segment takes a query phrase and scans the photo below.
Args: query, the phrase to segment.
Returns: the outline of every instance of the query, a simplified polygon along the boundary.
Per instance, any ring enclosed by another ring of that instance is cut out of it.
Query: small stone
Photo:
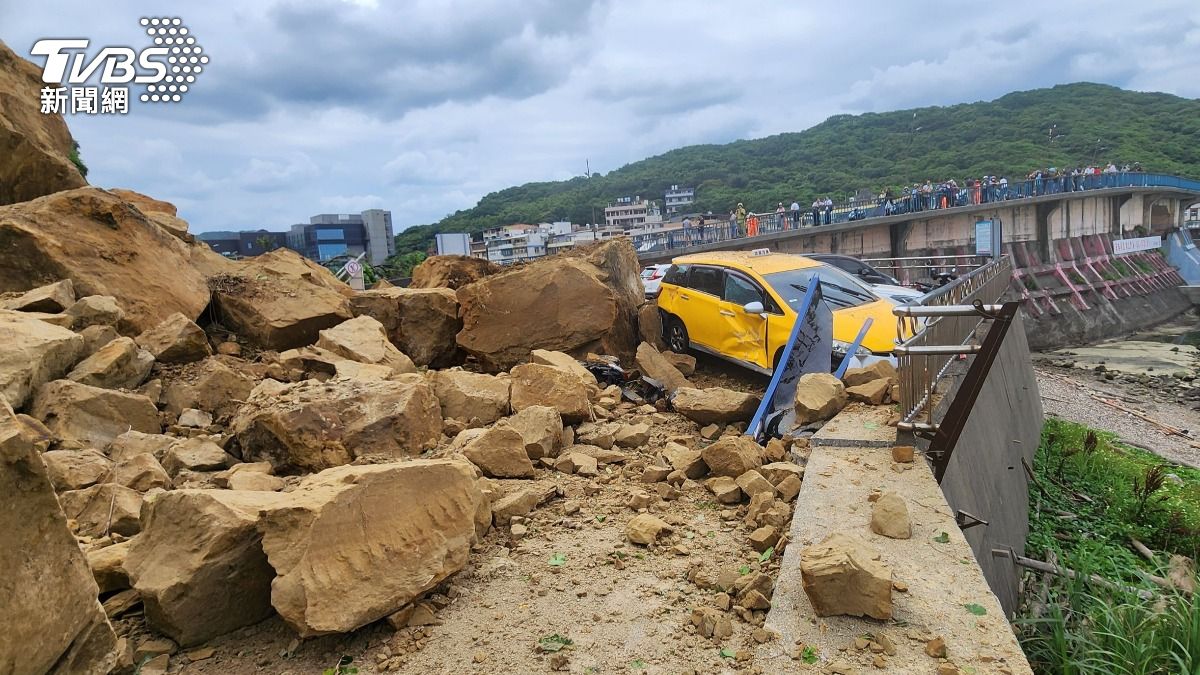
[[[664,481],[670,474],[672,469],[668,467],[656,466],[652,465],[644,468],[640,481],[646,483],[652,483]]]
[[[749,540],[751,545],[754,550],[761,553],[772,547],[778,542],[779,536],[778,532],[775,527],[767,525],[757,529],[749,535]]]
[[[195,662],[211,658],[215,653],[215,649],[211,647],[203,647],[186,651],[184,654],[190,662]]]
[[[653,503],[653,497],[647,493],[641,492],[635,492],[630,494],[626,504],[629,508],[635,511],[646,509]]]
[[[900,463],[909,463],[913,461],[915,448],[912,446],[893,446],[891,452],[893,461]]]
[[[911,524],[906,504],[903,498],[895,492],[886,492],[874,504],[872,511],[871,528],[876,533],[893,539],[907,539],[911,537]]]
[[[728,611],[731,606],[731,599],[728,593],[722,592],[714,596],[714,603],[716,607],[724,611]]]
[[[187,408],[182,411],[180,415],[178,424],[183,427],[204,428],[210,426],[213,422],[213,418],[211,414],[197,409]]]
[[[137,661],[140,665],[137,672],[141,675],[166,675],[169,665],[169,656],[165,653],[145,661]]]
[[[742,492],[733,478],[722,476],[707,479],[704,484],[707,489],[713,493],[718,502],[725,504],[735,504],[740,502],[742,498]]]
[[[900,581],[893,581],[893,589],[899,592],[906,592],[910,589],[907,583]]]
[[[937,670],[937,675],[961,675],[961,672],[959,668],[953,664],[949,663],[940,663]]]
[[[791,502],[797,497],[802,485],[801,479],[794,475],[789,475],[777,484],[775,490],[781,499],[786,502]]]
[[[572,499],[567,501],[562,504],[562,511],[564,515],[572,515],[580,511],[580,504]]]
[[[886,668],[887,664],[887,659],[882,655],[876,655],[872,662],[873,667],[878,669],[882,669]]]
[[[713,440],[719,437],[722,431],[722,427],[716,423],[705,426],[700,431],[701,437],[707,440]]]
[[[948,650],[944,638],[939,636],[926,642],[924,650],[927,655],[933,658],[947,658]]]
[[[626,527],[626,536],[629,541],[637,544],[650,545],[654,543],[661,534],[672,531],[671,526],[657,517],[647,514],[640,514],[629,521]]]
[[[218,354],[232,356],[240,356],[242,352],[242,348],[238,343],[226,341],[219,344],[217,348]]]
[[[517,524],[513,524],[510,528],[510,537],[514,542],[523,540],[528,533],[528,529],[525,525]]]
[[[473,663],[482,663],[486,661],[488,657],[487,652],[481,651],[475,651],[473,655]]]
[[[745,472],[737,477],[736,483],[743,493],[750,497],[761,492],[774,494],[774,488],[757,470],[751,470]]]

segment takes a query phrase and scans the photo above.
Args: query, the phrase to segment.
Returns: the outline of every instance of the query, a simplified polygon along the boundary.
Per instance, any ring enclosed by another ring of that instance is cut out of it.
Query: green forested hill
[[[636,195],[659,200],[671,184],[697,187],[697,210],[725,214],[740,200],[751,210],[772,210],[777,203],[797,200],[804,206],[821,194],[844,200],[858,189],[898,188],[917,181],[997,175],[1020,178],[1036,167],[1069,166],[1109,160],[1119,163],[1140,162],[1146,170],[1200,177],[1200,101],[1165,94],[1132,92],[1105,85],[1081,83],[1009,94],[993,101],[881,113],[835,116],[805,131],[719,145],[693,145],[633,163],[602,176],[578,177],[567,181],[530,183],[486,195],[475,207],[457,212],[437,223],[409,228],[397,236],[397,252],[428,249],[436,232],[478,232],[486,228],[518,222],[541,222],[564,219],[579,223],[588,222],[617,196]]]

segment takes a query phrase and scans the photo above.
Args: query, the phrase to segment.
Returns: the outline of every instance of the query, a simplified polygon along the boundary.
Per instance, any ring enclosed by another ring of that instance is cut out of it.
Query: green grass
[[[1075,582],[1055,577],[1029,577],[1022,612],[1017,621],[1022,644],[1036,672],[1075,675],[1114,673],[1135,675],[1178,674],[1200,675],[1200,593],[1195,598],[1156,587],[1146,577],[1149,573],[1164,576],[1168,553],[1179,553],[1195,559],[1200,543],[1200,470],[1172,465],[1156,455],[1118,443],[1112,435],[1060,420],[1047,419],[1033,469],[1041,488],[1030,486],[1030,532],[1026,549],[1029,557],[1044,558],[1052,552],[1059,562],[1082,573]],[[1136,538],[1157,552],[1158,564],[1147,561],[1131,549],[1130,538]],[[1092,573],[1128,587],[1125,591],[1097,586],[1082,580]],[[1135,590],[1152,590],[1154,600],[1141,600]]]
[[[82,177],[86,179],[88,172],[88,168],[81,159],[79,152],[79,145],[77,141],[72,141],[72,148],[69,153],[69,159],[76,167],[79,171]]]

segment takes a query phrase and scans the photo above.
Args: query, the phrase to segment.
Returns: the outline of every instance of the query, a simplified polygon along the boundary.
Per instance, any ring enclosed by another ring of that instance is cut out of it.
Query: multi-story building
[[[649,222],[661,222],[661,212],[657,204],[650,200],[644,200],[639,196],[618,198],[612,206],[606,207],[604,212],[606,225],[620,228],[625,230],[638,228]]]
[[[381,264],[389,257],[395,254],[395,239],[390,211],[379,209],[369,209],[360,214],[364,226],[367,252],[367,260],[373,265]]]
[[[228,257],[252,257],[279,248],[288,247],[286,232],[273,232],[262,229],[250,231],[218,231],[199,233],[198,238],[206,243],[216,252]]]
[[[681,188],[677,185],[673,185],[664,193],[664,212],[667,214],[673,214],[687,211],[687,208],[694,204],[695,200],[695,188]]]
[[[435,237],[437,255],[454,255],[467,256],[472,254],[473,248],[470,235],[466,233],[438,233]]]

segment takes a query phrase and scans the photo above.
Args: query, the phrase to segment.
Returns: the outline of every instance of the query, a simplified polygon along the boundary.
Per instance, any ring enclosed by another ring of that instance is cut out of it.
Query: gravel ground
[[[1190,407],[1169,402],[1149,400],[1133,396],[1120,385],[1109,381],[1096,381],[1090,372],[1077,370],[1039,366],[1036,370],[1045,414],[1114,433],[1124,442],[1148,450],[1173,462],[1200,468],[1200,449],[1193,445],[1196,441],[1166,433],[1154,425],[1097,401],[1087,395],[1088,390],[1120,400],[1123,405],[1143,411],[1151,417],[1174,427],[1191,430],[1193,437],[1200,437],[1200,413]]]

